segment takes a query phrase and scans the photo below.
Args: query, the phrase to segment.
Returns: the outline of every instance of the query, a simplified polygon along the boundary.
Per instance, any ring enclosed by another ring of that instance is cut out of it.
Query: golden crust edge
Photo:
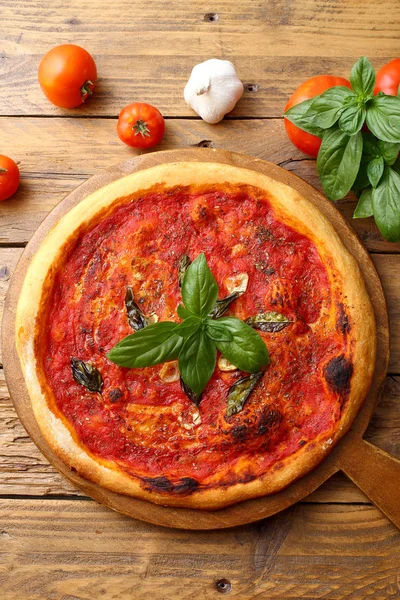
[[[358,264],[344,246],[330,222],[315,206],[290,187],[258,172],[218,163],[183,162],[161,165],[137,172],[115,181],[87,197],[64,216],[52,229],[33,258],[26,274],[16,312],[16,344],[35,417],[43,436],[52,449],[69,467],[73,467],[84,477],[112,491],[171,506],[207,509],[217,509],[248,499],[277,492],[308,472],[322,460],[349,428],[368,392],[374,371],[376,350],[376,328],[373,310]],[[229,486],[195,491],[189,496],[178,497],[147,491],[122,471],[101,464],[78,446],[65,425],[49,408],[38,378],[33,342],[36,320],[39,315],[42,286],[56,256],[76,228],[88,222],[102,209],[114,201],[140,190],[144,191],[157,183],[170,187],[177,185],[202,185],[211,181],[215,183],[245,183],[265,190],[274,197],[272,203],[280,218],[314,240],[321,255],[329,256],[346,282],[346,310],[352,324],[352,339],[354,344],[353,363],[354,368],[349,398],[341,418],[330,434],[325,433],[279,463],[281,467],[256,480]]]

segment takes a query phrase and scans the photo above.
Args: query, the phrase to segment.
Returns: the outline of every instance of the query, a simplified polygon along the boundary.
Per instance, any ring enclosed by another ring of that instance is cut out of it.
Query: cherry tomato
[[[292,107],[321,93],[334,86],[342,86],[351,87],[349,81],[345,78],[328,75],[320,75],[309,79],[299,86],[290,98],[285,108],[285,111]],[[285,128],[289,138],[296,147],[303,152],[313,157],[317,157],[321,142],[320,138],[304,131],[299,128],[286,119],[284,119]]]
[[[397,58],[385,64],[377,73],[376,78],[376,85],[374,91],[374,95],[381,91],[385,93],[385,94],[397,96],[399,91],[400,79],[400,58]]]
[[[20,173],[17,164],[10,158],[4,155],[0,155],[0,201],[6,199],[10,197],[15,193],[18,188],[20,180]]]
[[[79,46],[71,44],[64,44],[56,47],[49,51],[43,58],[39,66],[38,76],[40,85],[47,98],[55,105],[64,108],[73,108],[82,104],[93,92],[97,77],[97,71],[95,63],[91,55],[84,49]]]
[[[134,103],[125,107],[120,113],[117,126],[117,132],[120,139],[126,144],[133,147],[146,149],[154,146],[162,140],[165,130],[165,121],[158,109],[151,105],[146,103]]]

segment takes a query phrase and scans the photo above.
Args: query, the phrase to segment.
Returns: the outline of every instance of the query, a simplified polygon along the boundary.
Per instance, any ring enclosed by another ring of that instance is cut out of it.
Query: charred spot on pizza
[[[180,495],[188,495],[197,490],[199,486],[199,482],[190,477],[184,477],[177,481],[177,483],[172,482],[168,477],[164,476],[149,478],[142,478],[142,480],[145,484],[147,490],[151,491],[155,491],[159,493],[166,493]]]
[[[123,395],[122,391],[118,388],[116,388],[109,391],[108,395],[110,402],[117,402]]]
[[[268,442],[279,429],[283,419],[282,413],[278,409],[267,406],[258,409],[251,414],[245,410],[241,413],[229,417],[225,417],[225,421],[233,424],[230,429],[221,430],[225,435],[230,437],[234,444],[246,444],[252,440],[256,441],[261,438],[265,438]]]
[[[344,335],[349,333],[350,329],[350,324],[349,322],[347,313],[345,311],[344,306],[342,303],[338,303],[338,308],[337,325],[338,331],[339,331]]]
[[[350,383],[353,370],[353,364],[347,360],[343,354],[339,356],[332,358],[325,367],[324,372],[325,379],[332,390],[342,396],[344,396],[348,394],[350,390]]]

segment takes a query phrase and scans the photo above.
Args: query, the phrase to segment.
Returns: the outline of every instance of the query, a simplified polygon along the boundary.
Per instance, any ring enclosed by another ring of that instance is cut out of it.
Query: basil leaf
[[[323,132],[321,128],[314,125],[313,120],[316,114],[317,113],[313,112],[308,115],[308,111],[315,100],[315,98],[313,98],[302,102],[294,106],[289,109],[284,113],[284,117],[301,129],[313,135],[321,137]]]
[[[188,255],[184,254],[181,258],[179,263],[178,270],[178,284],[180,288],[182,285],[183,279],[187,269],[191,263],[191,261]]]
[[[227,417],[231,417],[232,415],[240,412],[243,408],[245,403],[261,378],[264,374],[262,371],[237,380],[229,389],[227,400]]]
[[[364,189],[360,197],[356,208],[353,215],[353,218],[365,218],[373,216],[372,199],[372,188],[371,187]]]
[[[129,325],[136,331],[142,329],[148,325],[148,322],[144,314],[139,307],[135,301],[132,288],[128,287],[126,292],[125,299],[125,305],[127,313]]]
[[[182,285],[182,298],[186,308],[194,315],[205,317],[214,307],[217,299],[218,291],[217,283],[208,266],[204,253],[202,253],[196,258],[188,268],[185,274]]]
[[[268,312],[266,313],[260,313],[252,317],[247,318],[245,322],[247,324],[255,329],[258,329],[264,332],[279,332],[293,322],[288,319],[283,315],[279,313],[275,312]]]
[[[96,392],[101,393],[103,385],[102,377],[98,369],[89,363],[85,362],[82,360],[72,357],[70,358],[71,362],[72,374],[75,381],[85,387],[91,392]]]
[[[378,141],[377,145],[379,152],[387,164],[390,166],[395,162],[399,154],[400,150],[400,143],[391,143],[383,141]]]
[[[191,312],[186,309],[182,304],[179,304],[177,308],[177,312],[178,316],[182,319],[185,319],[191,316],[193,316]]]
[[[385,239],[391,242],[395,242],[400,241],[400,175],[389,166],[385,166],[383,175],[379,184],[372,192],[372,203],[375,220],[379,230]]]
[[[207,319],[206,323],[206,327],[205,331],[210,338],[215,341],[224,341],[228,342],[233,340],[233,336],[228,327],[224,324],[216,320],[211,319]]]
[[[366,121],[369,129],[379,139],[387,142],[400,143],[400,97],[384,95],[379,97],[377,96],[368,102],[368,109],[366,117]]]
[[[257,332],[241,320],[231,317],[222,317],[218,322],[224,324],[232,334],[233,338],[231,342],[216,341],[217,348],[225,358],[239,369],[243,371],[253,373],[261,371],[263,367],[269,364],[269,357],[267,348],[263,340]]]
[[[186,385],[181,376],[180,379],[180,384],[181,388],[191,401],[198,406],[200,403],[201,398],[201,394],[197,395],[194,392],[190,387]]]
[[[363,143],[361,133],[359,132],[353,136],[349,136],[341,131],[336,126],[324,133],[322,144],[317,157],[317,167],[323,188],[328,198],[334,201],[341,199],[349,192],[356,178],[359,168],[361,159]]]
[[[176,334],[177,324],[173,322],[160,322],[148,326],[126,337],[113,347],[107,354],[107,358],[117,365],[132,368],[138,368],[156,365],[163,362],[177,359],[183,343],[182,338]]]
[[[367,172],[367,167],[371,159],[363,154],[363,153],[360,164],[356,179],[352,187],[353,190],[358,191],[362,190],[370,185]]]
[[[368,163],[367,172],[368,178],[371,185],[375,188],[378,184],[382,176],[384,169],[384,161],[383,157],[379,157],[372,160]]]
[[[189,337],[199,329],[201,325],[201,318],[191,315],[178,325],[175,331],[175,333],[184,339],[186,339]]]
[[[394,170],[399,174],[400,174],[400,158],[397,158],[395,162],[393,163],[392,168]]]
[[[370,159],[378,156],[379,154],[378,145],[378,141],[374,135],[369,132],[364,132],[363,130],[362,134],[363,142],[363,156],[369,157]]]
[[[375,86],[376,80],[375,72],[369,60],[365,57],[361,57],[352,68],[350,76],[350,82],[353,89],[357,94],[361,95],[363,100],[372,95]]]
[[[244,292],[234,291],[223,299],[217,300],[214,308],[209,315],[211,319],[216,319],[222,316],[226,311],[231,303],[241,295]]]
[[[305,116],[306,120],[310,115],[315,115],[312,122],[315,125],[324,129],[328,129],[335,124],[344,108],[343,105],[346,100],[354,96],[354,93],[348,88],[344,86],[336,86],[327,90],[315,98]]]
[[[345,109],[340,116],[339,121],[339,128],[345,133],[349,135],[353,135],[360,131],[364,123],[366,116],[366,110],[363,106],[357,105],[353,105],[355,106],[350,106]]]
[[[200,330],[194,334],[185,341],[179,354],[179,369],[184,383],[198,396],[200,395],[211,377],[216,365],[216,348],[214,342],[208,337],[204,331]]]

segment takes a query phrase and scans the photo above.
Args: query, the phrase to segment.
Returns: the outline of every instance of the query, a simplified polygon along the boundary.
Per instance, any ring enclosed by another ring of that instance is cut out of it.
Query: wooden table
[[[159,149],[207,146],[239,151],[276,162],[320,188],[314,162],[297,151],[286,138],[281,115],[288,96],[305,78],[325,72],[346,76],[357,57],[366,54],[377,68],[399,54],[400,9],[398,0],[267,0],[163,1],[83,0],[0,0],[0,151],[18,161],[23,180],[16,196],[0,205],[0,314],[10,277],[26,243],[48,212],[70,191],[95,172],[136,153],[120,143],[114,130],[119,109],[136,99],[157,105],[167,119],[166,135]],[[84,497],[51,468],[29,439],[16,416],[0,369],[0,595],[1,599],[70,600],[114,599],[189,600],[220,598],[217,582],[226,578],[232,585],[231,598],[379,599],[400,598],[400,533],[352,483],[338,474],[299,505],[257,524],[224,531],[196,533],[159,528],[120,516]],[[391,320],[391,361],[384,393],[365,438],[400,458],[400,245],[385,242],[370,219],[351,222],[369,250],[384,284]],[[47,102],[37,83],[37,69],[41,56],[54,45],[70,42],[80,44],[95,56],[100,77],[94,98],[75,111],[60,110]],[[232,60],[247,90],[231,116],[215,127],[200,121],[183,101],[183,88],[195,63],[213,57]],[[350,197],[338,203],[341,211],[350,220],[356,202]]]

